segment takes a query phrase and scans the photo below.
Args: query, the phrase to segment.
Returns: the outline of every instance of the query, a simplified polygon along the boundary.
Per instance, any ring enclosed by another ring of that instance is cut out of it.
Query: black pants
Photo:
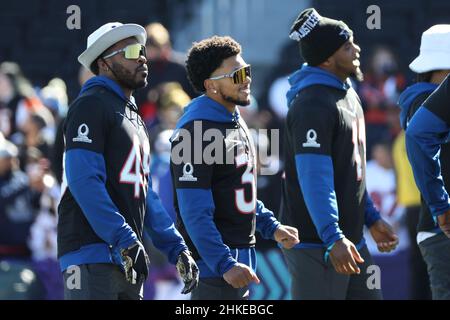
[[[125,276],[117,265],[109,264],[86,264],[67,269],[63,274],[64,278],[64,298],[67,300],[143,300],[143,281],[138,282],[137,284],[133,285],[126,281]]]
[[[330,261],[325,264],[324,257],[325,249],[320,248],[314,249],[282,249],[284,255],[290,272],[292,277],[291,292],[293,300],[382,300],[381,288],[372,287],[367,283],[371,283],[372,270],[367,268],[374,264],[366,245],[358,251],[365,262],[358,265],[361,271],[360,275],[344,275],[336,272]]]
[[[191,296],[191,300],[247,300],[249,295],[249,291],[248,287],[242,288],[234,288],[230,285],[222,278],[200,278],[198,286],[193,290]]]

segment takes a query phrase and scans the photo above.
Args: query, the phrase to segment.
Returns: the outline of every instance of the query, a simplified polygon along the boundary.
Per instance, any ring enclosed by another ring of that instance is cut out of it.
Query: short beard
[[[119,64],[112,61],[111,70],[119,83],[120,84],[124,87],[129,89],[134,90],[145,87],[147,85],[147,81],[145,77],[141,80],[136,80],[138,72],[136,70],[132,73]]]
[[[250,99],[244,100],[238,100],[226,95],[224,95],[221,91],[220,93],[224,101],[230,102],[236,105],[242,106],[246,106],[250,105],[251,102]]]
[[[355,78],[358,82],[362,82],[364,79],[364,75],[359,67],[358,67],[354,73],[353,71],[350,75],[350,77]]]

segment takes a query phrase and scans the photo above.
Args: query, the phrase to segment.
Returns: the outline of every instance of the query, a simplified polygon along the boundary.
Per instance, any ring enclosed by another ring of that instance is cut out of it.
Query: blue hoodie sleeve
[[[184,224],[189,235],[200,255],[202,259],[210,269],[222,275],[233,267],[237,262],[231,255],[229,247],[224,244],[221,236],[213,220],[213,216],[215,208],[211,189],[189,188],[179,188],[176,190],[180,213]]]
[[[265,207],[263,202],[257,199],[256,208],[256,228],[261,234],[265,239],[273,239],[274,233],[280,224],[274,216],[272,211]]]
[[[176,264],[177,258],[181,252],[188,249],[181,235],[175,227],[173,222],[169,215],[163,206],[159,197],[151,188],[151,179],[146,200],[147,207],[146,214],[144,221],[145,229],[149,235],[155,247],[165,253],[172,264]]]
[[[338,240],[344,237],[344,236],[338,224],[339,217],[336,196],[334,186],[334,175],[332,161],[331,157],[326,155],[308,154],[299,154],[295,156],[297,171],[297,175],[306,205],[310,214],[319,236],[324,243],[328,247]]]
[[[380,213],[378,211],[375,207],[371,198],[366,189],[365,194],[366,201],[365,204],[365,224],[367,228],[370,228],[377,220],[381,219]]]
[[[412,118],[406,131],[406,144],[408,157],[412,167],[416,183],[433,216],[437,216],[450,209],[448,192],[447,194],[441,174],[440,160],[439,160],[441,145],[446,142],[449,132],[449,127],[445,121],[422,105]]]
[[[113,247],[126,248],[137,240],[136,235],[120,213],[118,209],[111,199],[105,187],[106,179],[106,171],[104,159],[102,155],[92,151],[80,149],[71,149],[65,153],[65,172],[69,189],[78,204],[81,208],[89,223],[95,232],[100,238]]]

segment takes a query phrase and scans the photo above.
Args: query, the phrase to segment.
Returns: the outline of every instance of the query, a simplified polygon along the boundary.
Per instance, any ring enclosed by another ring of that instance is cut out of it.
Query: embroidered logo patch
[[[320,147],[320,143],[317,143],[317,134],[315,130],[314,129],[310,129],[307,131],[306,138],[306,142],[302,143],[303,147],[307,147],[318,148]]]
[[[186,181],[193,182],[197,181],[197,177],[194,177],[193,175],[194,169],[191,163],[186,163],[183,167],[183,176],[179,178],[179,181]]]
[[[74,142],[81,142],[88,143],[92,143],[92,141],[88,136],[89,132],[89,128],[87,125],[83,123],[78,128],[78,136],[74,138],[73,139]]]

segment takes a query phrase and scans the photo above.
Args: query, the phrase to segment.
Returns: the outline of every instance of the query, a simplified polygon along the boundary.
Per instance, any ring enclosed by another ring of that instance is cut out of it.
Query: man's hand
[[[354,244],[350,240],[343,238],[335,242],[330,253],[330,259],[333,266],[338,273],[349,275],[354,274],[359,274],[360,270],[357,263],[363,263],[364,261],[360,255]]]
[[[252,281],[258,284],[261,283],[259,279],[252,269],[245,265],[240,263],[238,263],[223,275],[224,280],[234,288],[241,288],[245,287],[251,283]]]
[[[285,249],[290,249],[300,242],[298,238],[298,232],[297,228],[289,226],[283,225],[279,225],[275,232],[274,233],[274,238],[278,243],[282,244]]]
[[[126,280],[132,284],[137,284],[140,280],[144,281],[148,275],[148,270],[150,262],[148,256],[145,251],[145,248],[139,240],[132,244],[129,248],[120,250],[120,252],[122,259],[122,267],[125,274]]]
[[[182,251],[179,256],[177,260],[176,267],[183,281],[185,286],[181,292],[182,294],[186,294],[190,292],[198,285],[199,277],[199,269],[191,255],[189,251]]]
[[[448,210],[443,214],[438,216],[437,219],[439,226],[446,236],[450,238],[450,210]]]
[[[379,219],[371,226],[369,230],[373,238],[377,245],[379,252],[389,252],[395,249],[399,242],[398,236],[394,232],[391,226],[386,222],[383,219]]]

